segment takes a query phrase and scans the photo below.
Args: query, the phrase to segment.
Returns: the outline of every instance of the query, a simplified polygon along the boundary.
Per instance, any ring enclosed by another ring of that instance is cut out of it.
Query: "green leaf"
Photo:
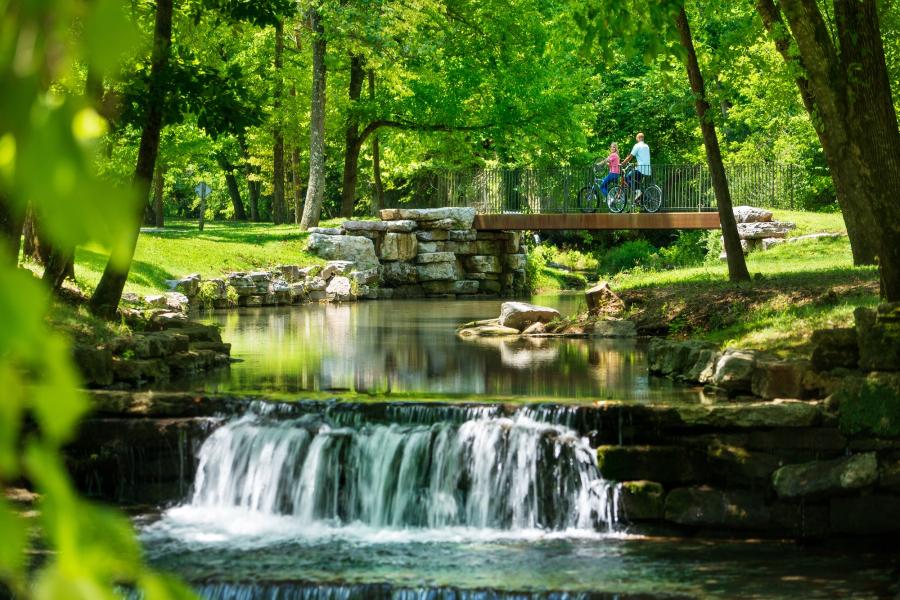
[[[15,510],[4,498],[0,497],[0,537],[3,541],[0,545],[0,580],[10,580],[19,584],[24,581],[25,573],[25,561],[28,538],[28,529],[25,521],[16,514]],[[13,587],[21,587],[17,585]]]

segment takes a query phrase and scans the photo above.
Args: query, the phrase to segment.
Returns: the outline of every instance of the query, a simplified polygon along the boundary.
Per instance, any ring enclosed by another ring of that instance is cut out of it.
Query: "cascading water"
[[[380,529],[441,528],[459,527],[501,530],[592,530],[611,527],[616,519],[616,489],[602,481],[597,470],[594,455],[586,440],[569,428],[532,419],[525,410],[508,417],[496,416],[495,411],[469,411],[464,422],[447,419],[425,424],[421,414],[414,414],[411,422],[377,423],[358,422],[348,425],[313,414],[281,420],[258,414],[244,416],[218,429],[201,447],[191,506],[195,509],[240,509],[256,514],[289,516],[295,523],[339,525],[358,524]]]

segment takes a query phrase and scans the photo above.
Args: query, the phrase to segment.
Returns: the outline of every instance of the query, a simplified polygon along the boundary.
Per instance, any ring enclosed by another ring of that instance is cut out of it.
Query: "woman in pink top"
[[[620,175],[620,158],[618,154],[618,146],[616,142],[610,144],[610,153],[608,157],[599,164],[609,164],[609,173],[603,180],[601,183],[601,192],[605,198],[608,194],[608,188],[610,184],[618,180]]]

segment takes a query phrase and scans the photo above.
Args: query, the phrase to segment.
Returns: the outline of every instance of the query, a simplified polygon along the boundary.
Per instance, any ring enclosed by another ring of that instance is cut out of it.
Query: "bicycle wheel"
[[[659,186],[651,185],[645,189],[641,200],[642,200],[643,207],[647,212],[654,213],[658,211],[661,205],[662,199],[662,192]]]
[[[609,190],[606,201],[610,212],[616,213],[620,213],[625,209],[627,202],[627,195],[626,190],[619,185],[612,185]]]
[[[581,189],[578,194],[578,208],[583,212],[588,213],[595,212],[597,208],[597,191],[594,185],[589,185],[582,188]]]

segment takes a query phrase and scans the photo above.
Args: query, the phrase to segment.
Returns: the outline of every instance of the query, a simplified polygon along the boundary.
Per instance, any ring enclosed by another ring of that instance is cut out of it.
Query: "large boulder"
[[[854,312],[859,348],[859,367],[866,371],[900,371],[900,303],[885,304],[879,306],[876,311],[859,306]]]
[[[499,256],[493,255],[474,255],[466,257],[466,267],[469,272],[484,273],[498,273],[502,272],[502,266]]]
[[[735,219],[737,223],[771,222],[773,219],[773,212],[764,209],[747,206],[738,206],[733,208]]]
[[[639,480],[641,481],[630,481],[622,483],[619,490],[620,496],[621,509],[626,519],[630,521],[662,519],[664,512],[664,504],[665,496],[663,486],[658,482]]]
[[[377,258],[373,241],[365,237],[345,235],[337,236],[314,233],[309,236],[307,244],[307,251],[327,260],[341,260],[353,262],[358,270],[364,270],[377,267],[379,263]]]
[[[506,327],[510,327],[521,331],[525,329],[530,325],[536,322],[548,323],[555,319],[560,317],[559,311],[552,308],[539,306],[522,302],[504,302],[501,306],[501,312],[499,320],[500,324]]]
[[[328,280],[337,275],[348,275],[354,268],[354,264],[352,261],[338,260],[328,262],[320,272],[320,277],[326,280]]]
[[[589,313],[596,314],[601,312],[608,313],[617,313],[625,309],[624,303],[618,295],[613,292],[608,282],[602,281],[585,292],[585,295]]]
[[[787,236],[788,232],[796,228],[796,224],[785,222],[749,222],[747,223],[738,223],[737,227],[740,239],[745,240],[754,240],[768,238],[783,238]]]
[[[418,244],[416,236],[412,233],[388,232],[385,234],[380,247],[380,255],[383,260],[390,261],[402,261],[411,260],[415,258],[418,251]]]
[[[335,276],[330,281],[326,289],[326,296],[329,302],[347,302],[355,299],[352,288],[351,282],[349,278],[342,276]]]
[[[839,408],[840,429],[847,435],[872,435],[880,437],[900,438],[900,372],[876,372],[863,376],[846,376],[841,379],[839,386],[829,399],[831,403]]]
[[[718,360],[712,380],[712,384],[731,393],[750,393],[752,386],[752,377],[756,366],[757,354],[751,351],[727,350]]]
[[[751,383],[751,390],[754,395],[767,399],[786,398],[800,398],[805,395],[804,380],[806,373],[809,369],[809,362],[804,360],[782,360],[763,358],[757,360],[756,367],[753,373]]]
[[[387,209],[379,211],[382,221],[410,220],[423,223],[448,220],[453,221],[453,226],[445,229],[465,230],[471,229],[475,216],[475,209],[470,207],[446,207],[430,209]]]
[[[856,369],[859,364],[859,347],[857,333],[854,328],[834,328],[814,331],[811,337],[812,350],[811,355],[811,362],[814,369],[818,371],[827,371],[838,368]]]
[[[386,284],[393,285],[416,283],[418,280],[418,272],[415,265],[405,262],[384,262],[382,269],[382,279]]]
[[[774,487],[779,496],[787,498],[806,496],[829,495],[872,485],[878,479],[878,465],[875,453],[865,453],[848,457],[825,461],[813,461],[801,464],[786,465],[776,470],[772,478]]]
[[[453,252],[434,252],[430,253],[423,253],[417,255],[417,264],[428,264],[437,263],[454,262],[456,257]]]
[[[458,273],[455,259],[454,261],[433,262],[424,264],[420,264],[416,266],[418,281],[422,282],[431,281],[454,280],[458,279]]]
[[[710,427],[727,429],[758,428],[806,428],[817,424],[823,419],[823,406],[819,403],[791,400],[774,400],[776,401],[711,404],[688,404],[677,406],[675,409],[681,422],[688,427]]]
[[[406,233],[414,231],[417,226],[415,222],[410,220],[382,221],[347,221],[342,224],[342,228],[346,231],[351,232],[397,232]]]
[[[610,319],[600,319],[593,322],[593,328],[591,332],[595,337],[614,338],[629,338],[638,336],[635,324],[632,321],[621,319],[608,318]]]
[[[597,460],[598,470],[604,479],[617,481],[640,480],[651,480],[666,483],[680,483],[697,481],[703,472],[703,464],[695,458],[685,446],[622,446],[608,445],[597,447]]]

